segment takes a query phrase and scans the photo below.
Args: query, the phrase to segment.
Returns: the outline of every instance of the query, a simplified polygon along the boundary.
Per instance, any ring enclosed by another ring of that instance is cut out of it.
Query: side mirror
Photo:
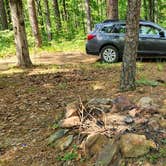
[[[165,37],[165,35],[164,31],[160,31],[159,33],[160,37]]]

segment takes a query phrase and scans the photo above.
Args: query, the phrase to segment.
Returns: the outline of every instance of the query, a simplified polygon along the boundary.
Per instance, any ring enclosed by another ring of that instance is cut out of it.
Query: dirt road
[[[31,59],[34,65],[35,64],[55,64],[59,65],[66,64],[73,64],[88,63],[92,63],[98,60],[100,58],[96,56],[91,56],[84,54],[86,53],[76,52],[59,52],[53,53],[43,52],[35,55],[31,55]],[[0,70],[5,70],[12,65],[16,64],[17,61],[16,56],[8,58],[0,59]]]

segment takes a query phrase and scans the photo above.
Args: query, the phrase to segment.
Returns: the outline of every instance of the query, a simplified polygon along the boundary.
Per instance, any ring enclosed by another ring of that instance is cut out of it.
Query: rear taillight
[[[87,35],[87,40],[91,40],[97,35],[90,34]]]

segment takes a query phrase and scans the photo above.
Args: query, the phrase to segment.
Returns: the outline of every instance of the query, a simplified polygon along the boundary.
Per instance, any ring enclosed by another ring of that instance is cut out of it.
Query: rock
[[[141,111],[134,108],[135,109],[133,109],[128,112],[131,117],[136,117]]]
[[[78,108],[76,103],[71,103],[67,105],[66,108],[65,118],[68,118],[72,116],[77,116],[77,114]]]
[[[150,121],[148,119],[143,117],[144,118],[136,118],[135,120],[135,124],[140,125],[148,123]]]
[[[144,109],[151,110],[157,110],[158,109],[158,105],[154,103],[153,99],[149,97],[143,97],[139,100],[138,105],[139,107],[144,110]]]
[[[159,130],[159,126],[158,119],[153,118],[149,120],[148,125],[148,126],[154,130],[155,131]]]
[[[70,136],[64,137],[56,141],[53,145],[53,147],[57,149],[62,151],[68,148],[71,144],[73,140],[73,135],[68,135]]]
[[[95,98],[91,99],[88,103],[88,107],[90,108],[94,108],[92,107],[97,108],[98,108],[104,112],[110,112],[112,107],[112,100],[108,98]]]
[[[90,105],[101,105],[99,104],[104,105],[112,105],[112,100],[109,98],[95,98],[91,99],[88,103]]]
[[[99,153],[106,143],[108,143],[108,139],[105,135],[99,134],[93,134],[89,135],[85,141],[86,142],[83,142],[82,146],[81,146],[84,150],[86,154],[92,156]]]
[[[113,100],[113,102],[116,107],[117,111],[121,111],[130,110],[134,108],[135,108],[135,106],[128,98],[123,96],[120,96],[116,98]]]
[[[166,129],[166,119],[163,119],[159,121],[159,124],[162,128]]]
[[[66,119],[61,120],[59,124],[60,127],[65,128],[69,128],[81,125],[80,118],[78,116],[74,116]]]
[[[120,165],[121,157],[119,151],[119,144],[113,140],[109,140],[108,145],[107,143],[98,155],[97,159],[96,160],[95,166],[115,166]]]
[[[122,153],[124,157],[138,157],[148,153],[151,147],[152,148],[156,148],[156,144],[151,140],[147,140],[145,136],[145,135],[132,134],[130,133],[131,134],[126,134],[121,136],[120,141],[120,148]]]
[[[57,140],[58,139],[64,136],[69,130],[61,129],[57,131],[48,138],[48,144],[50,144]]]
[[[127,116],[124,118],[124,122],[127,124],[131,124],[135,121],[134,120],[131,116]]]

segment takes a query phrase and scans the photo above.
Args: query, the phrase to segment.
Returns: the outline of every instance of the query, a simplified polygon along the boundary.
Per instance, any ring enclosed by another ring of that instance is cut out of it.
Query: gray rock
[[[131,124],[135,121],[134,120],[131,116],[126,116],[124,120],[125,123],[127,124]]]
[[[106,105],[112,105],[112,100],[109,98],[95,98],[91,99],[88,103],[90,105],[101,105],[99,104]]]
[[[95,98],[91,99],[88,103],[88,106],[90,109],[94,107],[94,109],[95,107],[97,111],[97,107],[100,111],[101,110],[104,112],[110,112],[113,104],[112,105],[112,100],[108,98]]]
[[[96,161],[95,166],[102,166],[100,165],[105,166],[115,166],[119,165],[121,156],[120,157],[119,148],[119,144],[113,140],[109,140],[108,145],[107,143],[99,154]]]
[[[50,144],[54,142],[58,139],[62,138],[69,130],[61,129],[57,131],[48,138],[48,144]]]
[[[86,140],[82,143],[81,147],[88,156],[91,156],[96,155],[100,152],[104,145],[106,145],[108,143],[108,139],[105,135],[99,134],[92,134],[88,136]]]
[[[127,97],[123,96],[117,96],[119,97],[115,98],[113,102],[115,106],[117,112],[118,111],[123,111],[130,110],[136,107],[135,104],[130,101]]]
[[[55,142],[53,147],[57,148],[57,149],[62,151],[68,148],[71,144],[73,140],[73,135],[68,135],[70,136],[64,137],[60,139]]]
[[[139,100],[138,105],[141,109],[155,110],[159,109],[158,108],[158,105],[154,103],[153,99],[149,97],[143,97]]]

